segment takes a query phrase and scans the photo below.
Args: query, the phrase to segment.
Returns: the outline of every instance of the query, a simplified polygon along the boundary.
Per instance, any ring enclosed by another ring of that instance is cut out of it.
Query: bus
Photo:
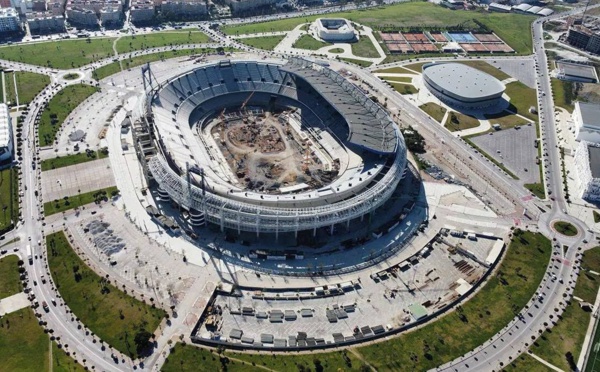
[[[31,246],[29,245],[27,245],[26,248],[27,257],[30,265],[33,264],[33,259],[32,255]]]

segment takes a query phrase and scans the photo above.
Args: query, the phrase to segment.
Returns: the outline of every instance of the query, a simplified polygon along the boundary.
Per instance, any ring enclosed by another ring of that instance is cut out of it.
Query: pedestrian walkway
[[[27,298],[27,295],[23,292],[11,296],[0,300],[0,316],[3,316],[19,310],[30,306],[30,302]]]

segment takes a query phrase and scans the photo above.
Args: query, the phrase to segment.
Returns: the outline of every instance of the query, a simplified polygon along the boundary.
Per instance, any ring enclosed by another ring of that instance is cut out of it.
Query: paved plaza
[[[66,196],[75,196],[79,194],[114,186],[115,182],[109,159],[105,158],[84,163],[42,172],[42,190],[45,200],[51,201],[62,198]]]

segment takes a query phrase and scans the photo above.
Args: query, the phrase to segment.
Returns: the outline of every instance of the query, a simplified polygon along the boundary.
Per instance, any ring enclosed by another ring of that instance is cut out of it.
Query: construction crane
[[[256,91],[252,91],[250,95],[247,98],[242,104],[240,110],[244,110],[244,109],[249,101],[252,97],[255,92]]]

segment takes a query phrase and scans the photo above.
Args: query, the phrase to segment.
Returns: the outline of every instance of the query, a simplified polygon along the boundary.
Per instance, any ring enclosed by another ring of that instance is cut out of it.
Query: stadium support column
[[[349,218],[346,222],[346,228],[348,232],[350,228],[350,220]]]
[[[295,239],[299,238],[298,237],[299,225],[299,219],[298,215],[296,215],[295,222]]]
[[[332,224],[330,227],[330,235],[333,235],[334,229],[335,224]]]
[[[260,216],[258,211],[257,210],[256,219],[256,236],[259,237],[260,227]]]
[[[224,232],[224,209],[225,205],[224,203],[221,207],[220,212],[220,222],[221,232]]]

